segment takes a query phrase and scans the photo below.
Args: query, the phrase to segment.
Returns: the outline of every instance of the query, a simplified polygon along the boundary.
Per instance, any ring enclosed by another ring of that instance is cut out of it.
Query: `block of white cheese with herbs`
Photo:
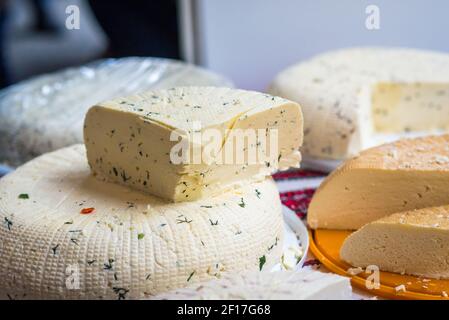
[[[284,70],[275,78],[269,90],[270,93],[301,103],[306,121],[304,129],[304,145],[301,150],[305,157],[327,159],[344,159],[357,154],[360,150],[394,140],[400,137],[414,137],[424,135],[441,133],[449,131],[449,54],[436,52],[399,48],[368,47],[344,49],[322,54]]]
[[[261,93],[227,88],[207,87],[177,87],[172,89],[152,91],[100,103],[92,107],[87,113],[84,126],[84,136],[89,164],[94,174],[100,179],[110,181],[173,201],[189,201],[214,196],[246,184],[263,180],[273,172],[299,166],[301,158],[299,150],[303,137],[302,133],[303,121],[300,105],[285,99]]]
[[[266,271],[280,261],[284,236],[282,213],[278,190],[272,179],[268,178],[216,196],[195,201],[176,203],[113,183],[104,182],[93,177],[86,161],[84,145],[74,145],[39,157],[27,163],[0,180],[0,299],[141,299],[196,283],[216,279],[224,275],[247,271]]]

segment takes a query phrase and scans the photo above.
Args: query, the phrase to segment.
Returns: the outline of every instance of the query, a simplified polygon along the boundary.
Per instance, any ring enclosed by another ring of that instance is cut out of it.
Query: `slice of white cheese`
[[[196,66],[169,59],[130,57],[128,58],[99,60],[80,67],[67,69],[53,73],[39,76],[9,87],[1,91],[0,100],[0,163],[4,162],[12,166],[17,166],[41,154],[74,144],[83,142],[82,129],[84,118],[88,109],[97,102],[148,90],[155,89],[169,88],[177,86],[233,86],[229,80],[219,75]]]
[[[300,103],[306,120],[304,130],[304,145],[301,150],[305,156],[312,158],[344,159],[357,154],[360,150],[390,141],[390,136],[401,137],[408,136],[411,132],[415,135],[449,132],[449,55],[436,52],[399,48],[365,47],[344,49],[319,55],[309,60],[290,67],[282,72],[274,80],[268,92]]]
[[[313,228],[342,229],[357,229],[370,222],[393,213],[421,208],[445,205],[449,203],[449,135],[407,139],[366,150],[356,157],[347,161],[326,178],[315,193],[308,209],[308,224]]]
[[[253,270],[266,270],[280,261],[283,239],[283,221],[279,196],[275,183],[270,179],[219,196],[197,201],[174,203],[127,189],[117,184],[101,182],[92,176],[86,161],[84,145],[76,145],[44,155],[26,164],[0,180],[0,296],[4,298],[74,299],[85,298],[91,299],[142,298],[201,281],[206,281],[230,273]]]
[[[156,296],[155,299],[168,300],[344,300],[351,299],[352,295],[352,290],[349,278],[344,277],[333,274],[320,272],[306,268],[299,271],[259,272],[250,272],[226,276],[221,279],[212,281],[166,293]]]
[[[207,87],[178,87],[172,89],[146,92],[133,96],[100,103],[90,109],[85,119],[84,134],[88,160],[93,172],[98,178],[119,183],[134,189],[175,201],[189,201],[218,194],[235,187],[256,180],[262,180],[275,171],[292,167],[299,167],[300,159],[299,147],[302,143],[302,113],[299,105],[284,99],[255,92],[225,88]],[[180,150],[182,143],[186,146],[185,150]],[[185,155],[187,161],[179,163]],[[179,137],[183,137],[183,143],[179,142]]]
[[[380,270],[432,278],[449,278],[449,206],[427,208],[394,214],[384,218],[371,222],[349,236],[344,242],[340,252],[341,258],[351,264],[358,267],[366,267],[370,265],[377,265]]]

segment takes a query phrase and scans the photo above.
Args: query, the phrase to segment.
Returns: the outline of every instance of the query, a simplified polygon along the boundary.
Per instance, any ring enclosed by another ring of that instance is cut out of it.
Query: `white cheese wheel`
[[[411,137],[449,131],[449,55],[436,52],[396,48],[367,48],[345,49],[326,53],[288,68],[280,73],[272,83],[269,92],[300,103],[304,114],[305,123],[304,130],[304,145],[301,151],[307,158],[343,159],[356,154],[360,150],[406,136]]]
[[[305,268],[298,271],[258,272],[248,272],[240,274],[224,276],[223,278],[205,283],[195,285],[156,296],[155,299],[168,300],[281,300],[342,300],[351,299],[352,295],[352,290],[349,278],[344,277],[329,273],[324,273],[313,270],[309,268]]]
[[[353,233],[346,239],[341,248],[340,253],[341,258],[354,266],[363,268],[372,265],[378,266],[380,270],[432,278],[449,278],[449,263],[448,259],[449,247],[449,206],[441,206],[421,209],[393,214],[365,225],[359,230]]]
[[[283,221],[279,196],[275,183],[270,179],[216,197],[184,203],[172,203],[128,189],[119,185],[100,182],[91,175],[85,156],[84,145],[75,145],[36,158],[0,180],[0,257],[1,297],[22,298],[89,299],[142,298],[197,282],[210,280],[225,274],[251,270],[268,269],[280,260],[283,238]]]
[[[33,78],[29,80],[3,90],[0,94],[0,163],[4,162],[12,166],[17,166],[41,154],[74,144],[83,142],[82,130],[84,118],[88,108],[98,102],[153,89],[195,85],[200,86],[232,86],[231,82],[218,75],[195,66],[172,60],[164,59],[131,57],[131,58],[101,60],[78,68],[71,68],[58,72]]]
[[[190,201],[219,194],[246,183],[262,180],[276,171],[299,166],[301,158],[299,148],[302,143],[302,115],[300,106],[296,103],[280,98],[257,92],[226,88],[192,86],[144,92],[136,95],[99,103],[88,111],[84,125],[84,137],[89,165],[97,177],[122,184],[128,187],[175,201]],[[188,160],[181,163],[183,157]],[[182,143],[177,139],[182,137]]]

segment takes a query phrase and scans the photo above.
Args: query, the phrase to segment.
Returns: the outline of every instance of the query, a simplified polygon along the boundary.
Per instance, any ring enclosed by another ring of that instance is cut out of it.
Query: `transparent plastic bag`
[[[77,68],[71,68],[51,74],[39,76],[12,86],[0,91],[0,162],[15,167],[43,153],[55,150],[70,145],[83,142],[82,127],[85,114],[89,107],[100,101],[131,94],[151,89],[193,85],[198,86],[222,86],[233,87],[232,83],[223,77],[198,67],[177,61],[165,59],[129,57],[129,58],[100,60]]]

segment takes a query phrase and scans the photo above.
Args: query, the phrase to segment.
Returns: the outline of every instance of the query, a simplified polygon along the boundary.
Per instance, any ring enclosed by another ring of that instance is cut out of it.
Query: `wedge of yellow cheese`
[[[326,178],[315,194],[309,207],[308,214],[308,223],[313,228],[342,229],[357,229],[368,223],[393,213],[429,207],[441,206],[449,203],[449,135],[402,140],[366,150],[359,155],[347,161]]]
[[[382,271],[386,271],[432,278],[449,278],[449,206],[443,206],[397,213],[375,221],[368,224],[349,236],[345,241],[340,252],[341,258],[356,267],[366,267],[370,265],[377,265]]]

